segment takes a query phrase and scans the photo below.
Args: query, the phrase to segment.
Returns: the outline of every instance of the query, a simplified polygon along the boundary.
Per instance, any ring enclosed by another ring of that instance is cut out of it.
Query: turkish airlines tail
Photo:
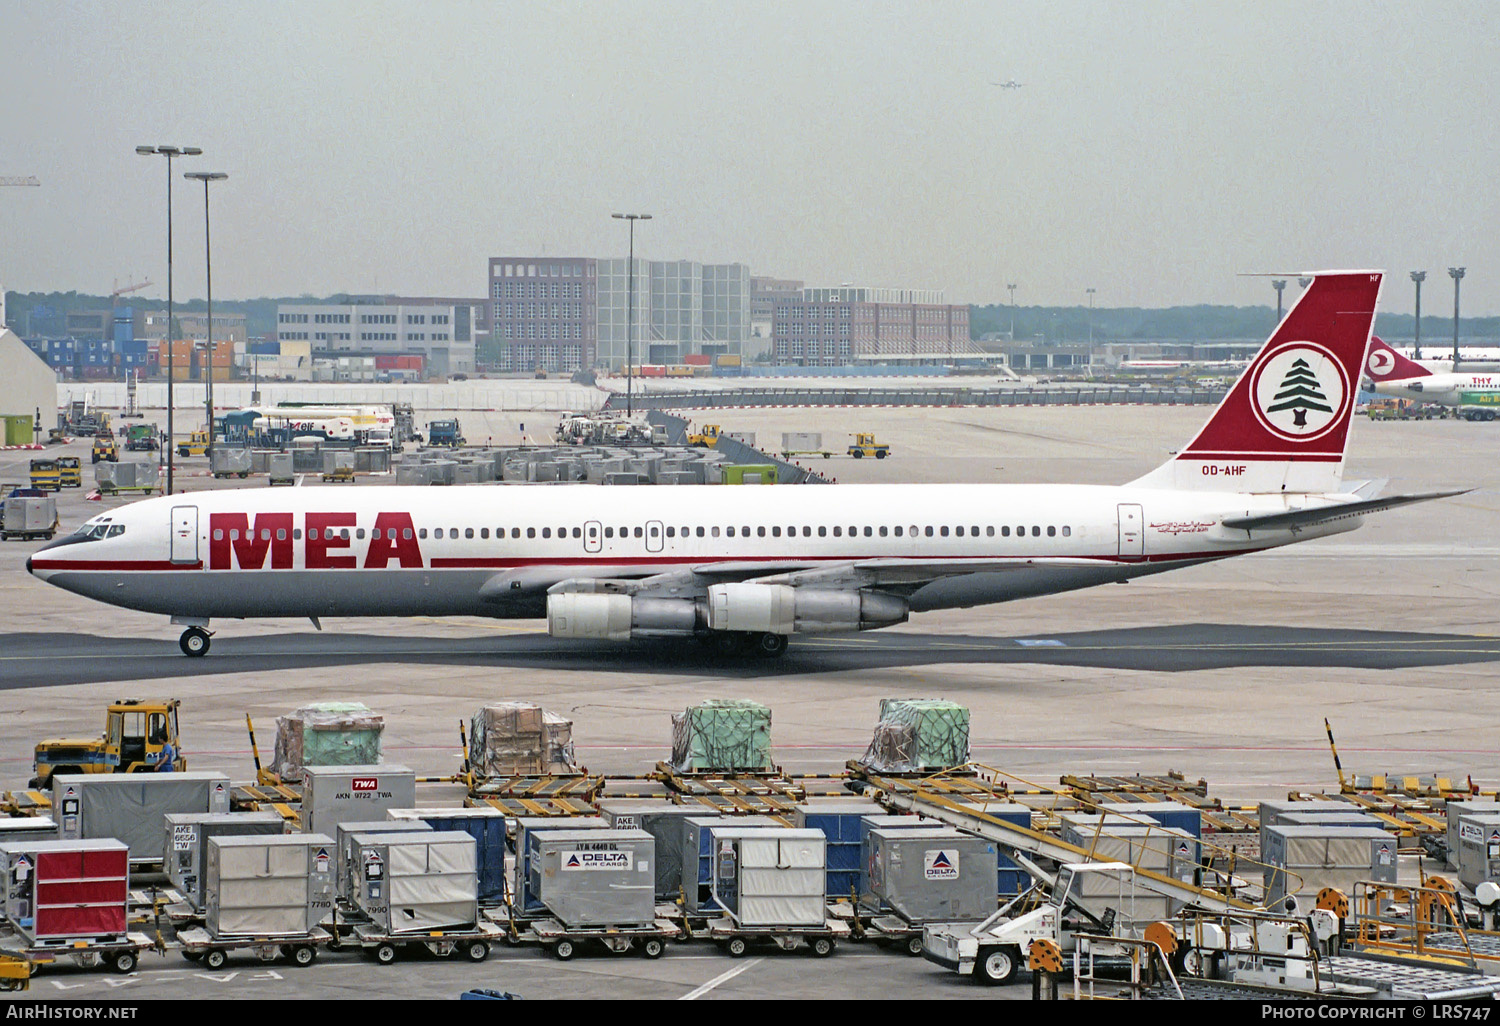
[[[1434,373],[1429,369],[1399,353],[1377,336],[1373,336],[1364,370],[1373,382],[1428,377]]]
[[[1326,493],[1339,490],[1348,433],[1383,276],[1377,271],[1316,272],[1314,279],[1194,439],[1168,462],[1134,482],[1134,486],[1208,491]]]

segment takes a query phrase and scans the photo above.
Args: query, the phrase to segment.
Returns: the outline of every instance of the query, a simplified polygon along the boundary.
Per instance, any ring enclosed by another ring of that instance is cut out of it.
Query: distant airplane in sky
[[[1024,84],[1012,79],[1002,82],[992,82],[991,85],[1006,89],[1020,89]]]

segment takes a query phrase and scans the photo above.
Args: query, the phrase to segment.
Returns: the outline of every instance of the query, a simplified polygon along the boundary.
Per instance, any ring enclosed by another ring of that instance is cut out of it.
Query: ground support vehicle
[[[465,443],[460,424],[457,419],[448,419],[428,422],[428,444],[435,446],[457,447]]]
[[[29,981],[32,971],[32,962],[22,957],[0,955],[0,992],[17,992],[29,989]]]
[[[847,454],[852,457],[858,459],[868,456],[878,459],[884,459],[889,455],[890,447],[886,444],[876,442],[875,437],[872,433],[856,433],[856,441],[848,447]]]
[[[321,477],[323,482],[328,483],[352,483],[354,480],[354,471],[352,467],[346,466],[341,466],[329,471],[322,473]]]
[[[658,919],[650,926],[628,927],[567,927],[555,919],[547,918],[532,921],[526,924],[526,930],[519,934],[519,943],[534,942],[546,947],[560,960],[566,961],[574,957],[583,945],[597,941],[613,954],[622,954],[634,948],[647,958],[656,959],[664,953],[666,943],[679,937],[681,931],[675,924],[665,919]]]
[[[281,957],[298,966],[307,966],[316,961],[319,949],[329,945],[333,938],[329,932],[319,927],[303,934],[295,934],[237,937],[213,937],[204,927],[195,927],[177,932],[176,946],[188,961],[201,963],[206,969],[217,970],[226,964],[231,954],[248,953],[267,963]]]
[[[17,494],[24,490],[16,489],[0,505],[0,540],[23,539],[52,539],[59,523],[54,499],[43,492],[27,489],[32,494]]]
[[[60,485],[64,488],[82,488],[81,461],[79,457],[68,456],[56,458],[60,474]],[[116,453],[110,460],[117,461],[118,457]]]
[[[159,949],[156,940],[142,932],[127,932],[106,938],[33,943],[15,933],[0,934],[0,959],[8,957],[23,959],[31,965],[33,971],[41,965],[70,963],[83,969],[106,968],[123,975],[135,971],[141,952]]]
[[[187,769],[178,731],[178,710],[181,700],[147,701],[126,698],[107,706],[105,732],[97,738],[53,738],[37,743],[34,756],[34,774],[30,787],[46,788],[54,773],[122,773],[154,771],[165,747],[169,745],[174,753],[174,769],[180,772]]]
[[[707,424],[697,431],[689,431],[686,437],[686,445],[711,448],[715,446],[722,431],[720,425],[714,424]]]
[[[195,430],[190,433],[189,441],[176,443],[177,454],[182,457],[201,456],[206,455],[210,444],[208,431],[204,430]]]
[[[30,482],[32,488],[55,492],[61,490],[61,470],[56,459],[31,459],[30,464]]]
[[[119,456],[117,445],[112,437],[103,435],[95,436],[91,449],[91,463],[97,464],[102,460],[110,462],[118,462]]]
[[[126,451],[157,451],[160,447],[158,434],[154,424],[142,424],[128,425],[128,435],[125,445]]]
[[[384,965],[393,963],[403,951],[423,947],[438,958],[460,955],[468,961],[478,963],[486,960],[493,945],[504,938],[504,931],[493,923],[481,922],[472,927],[445,930],[427,931],[415,934],[387,934],[372,924],[355,926],[351,932],[340,939],[340,948],[359,947],[376,963]]]
[[[753,944],[774,943],[780,950],[791,951],[805,946],[815,957],[827,957],[833,954],[838,940],[847,939],[851,933],[849,925],[838,919],[826,920],[821,927],[741,926],[728,917],[710,920],[701,935],[717,942],[732,957],[743,957]]]
[[[792,459],[798,457],[820,457],[826,459],[830,459],[834,454],[833,452],[821,450],[781,450],[782,457],[786,459]]]

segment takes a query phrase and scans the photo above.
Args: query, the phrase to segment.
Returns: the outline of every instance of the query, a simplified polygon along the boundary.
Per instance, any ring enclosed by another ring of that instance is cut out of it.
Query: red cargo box
[[[4,914],[19,931],[34,941],[83,939],[124,934],[127,928],[126,908],[129,888],[128,848],[114,840],[11,842],[0,848],[0,861],[12,886],[5,902]]]
[[[645,377],[666,377],[666,369],[665,365],[642,365],[639,369],[640,376]]]
[[[690,354],[684,357],[684,363],[694,366],[710,366],[713,358],[707,354]]]

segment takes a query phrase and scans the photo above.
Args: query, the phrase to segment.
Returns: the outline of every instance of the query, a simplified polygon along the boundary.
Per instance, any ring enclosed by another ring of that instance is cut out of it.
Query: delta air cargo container
[[[929,827],[925,829],[871,829],[868,838],[872,857],[867,876],[869,893],[861,898],[868,907],[889,907],[909,923],[979,921],[993,913],[998,906],[996,890],[997,850],[994,842],[947,827]]]
[[[655,906],[654,841],[650,834],[638,829],[577,830],[563,829],[533,831],[530,838],[529,889],[554,917],[568,927],[627,927],[648,926],[653,923]]]

